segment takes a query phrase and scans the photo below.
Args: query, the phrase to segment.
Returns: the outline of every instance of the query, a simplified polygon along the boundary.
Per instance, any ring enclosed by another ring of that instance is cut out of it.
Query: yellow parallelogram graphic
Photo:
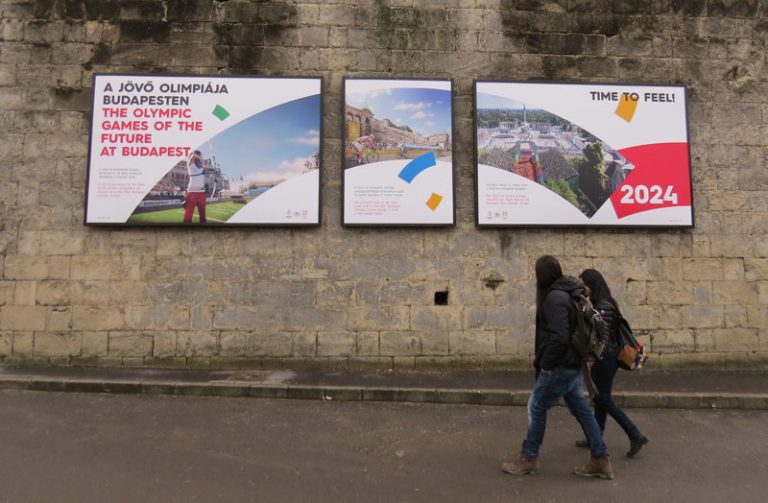
[[[638,101],[630,99],[628,93],[624,93],[619,100],[619,103],[615,111],[616,115],[628,122],[631,122],[636,111],[638,103]]]
[[[435,193],[432,193],[431,197],[426,201],[426,205],[433,211],[435,211],[442,201],[444,197],[440,195]]]

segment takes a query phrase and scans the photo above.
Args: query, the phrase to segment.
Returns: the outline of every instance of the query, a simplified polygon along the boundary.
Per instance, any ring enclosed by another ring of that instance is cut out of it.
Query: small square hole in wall
[[[448,291],[437,291],[439,292],[435,292],[434,299],[434,304],[437,305],[448,305]]]

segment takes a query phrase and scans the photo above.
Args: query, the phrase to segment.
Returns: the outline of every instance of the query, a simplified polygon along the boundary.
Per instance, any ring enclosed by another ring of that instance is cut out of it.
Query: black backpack
[[[575,320],[571,337],[571,343],[583,361],[593,363],[601,359],[608,344],[609,328],[599,311],[595,309],[589,298],[580,293],[572,292],[571,299]]]

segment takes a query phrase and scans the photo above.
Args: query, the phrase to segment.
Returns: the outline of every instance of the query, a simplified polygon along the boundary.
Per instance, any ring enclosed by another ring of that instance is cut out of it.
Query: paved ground
[[[281,502],[507,502],[511,501],[614,502],[759,502],[765,501],[768,467],[764,451],[768,441],[768,411],[631,409],[630,414],[652,441],[634,460],[623,457],[627,442],[615,424],[610,423],[606,435],[617,475],[613,481],[581,479],[570,474],[571,467],[584,461],[587,453],[572,446],[579,433],[575,422],[562,407],[553,411],[542,455],[543,474],[516,478],[502,473],[497,466],[504,458],[517,452],[526,427],[524,407],[406,403],[317,401],[153,395],[92,394],[1,390],[0,473],[2,502]]]

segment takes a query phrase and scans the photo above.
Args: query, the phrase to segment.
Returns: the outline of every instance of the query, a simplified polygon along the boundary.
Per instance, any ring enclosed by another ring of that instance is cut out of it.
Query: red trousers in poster
[[[205,209],[206,203],[206,192],[188,192],[186,196],[184,210],[185,208],[183,223],[187,224],[192,222],[192,219],[195,207],[198,208],[199,219],[200,223],[206,223]]]

